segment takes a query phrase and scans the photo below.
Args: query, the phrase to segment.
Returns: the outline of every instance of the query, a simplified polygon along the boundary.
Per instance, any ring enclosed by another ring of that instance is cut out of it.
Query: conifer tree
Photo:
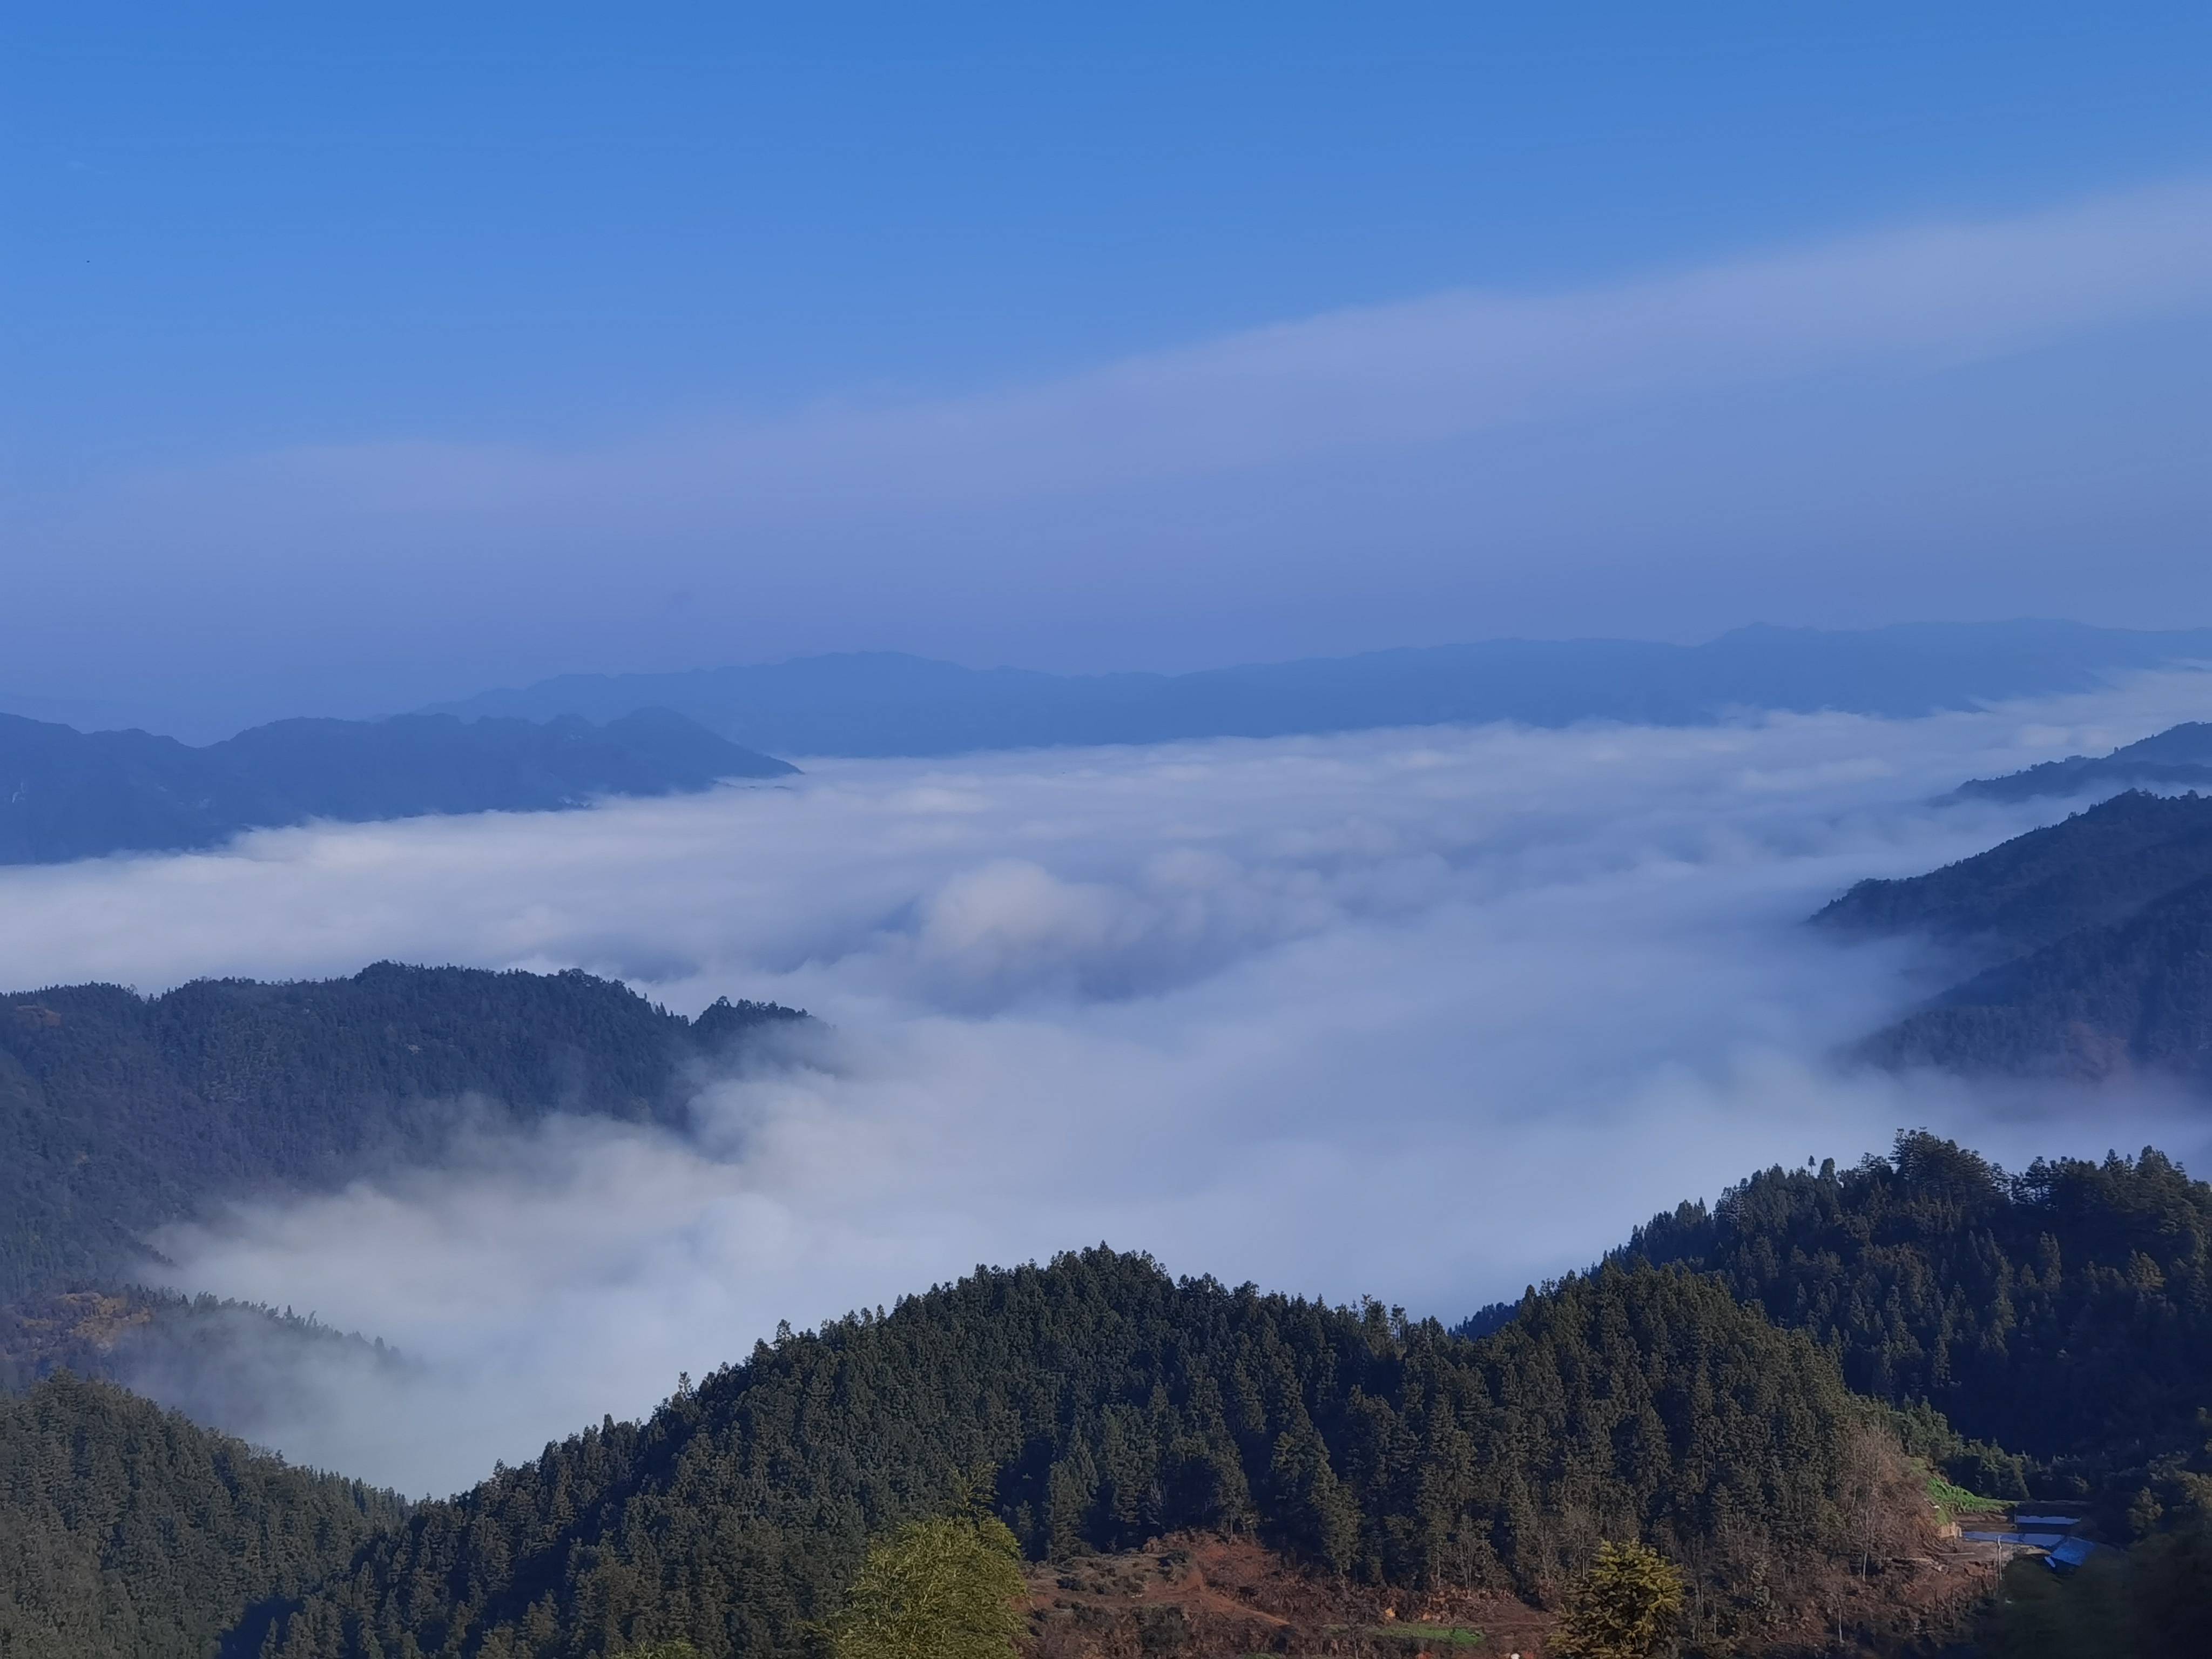
[[[932,1519],[912,1522],[869,1551],[843,1611],[830,1626],[836,1659],[1011,1659],[1026,1625],[1022,1605],[1027,1593],[1016,1539],[1000,1522],[987,1516]]]
[[[1653,1549],[1632,1540],[1623,1544],[1601,1544],[1594,1564],[1569,1592],[1553,1651],[1560,1659],[1655,1659],[1672,1648],[1676,1620],[1683,1601],[1682,1577],[1677,1569]]]

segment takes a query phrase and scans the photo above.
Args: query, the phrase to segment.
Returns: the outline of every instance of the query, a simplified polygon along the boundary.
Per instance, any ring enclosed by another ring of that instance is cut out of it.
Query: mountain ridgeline
[[[2163,798],[2136,790],[1923,877],[1860,883],[1820,912],[1814,923],[1839,934],[1917,933],[1935,940],[1977,972],[1859,1047],[1861,1058],[1892,1067],[1922,1066],[2092,1080],[2134,1075],[2168,1079],[2200,1090],[2212,1088],[2212,797]]]
[[[794,1030],[804,1015],[767,1003],[719,1001],[692,1020],[654,1005],[623,985],[575,971],[547,975],[386,963],[343,980],[280,983],[204,980],[149,999],[106,984],[60,987],[0,998],[0,1304],[69,1282],[111,1279],[135,1259],[149,1229],[201,1214],[217,1200],[272,1188],[327,1187],[388,1164],[434,1161],[469,1127],[534,1121],[556,1111],[680,1127],[703,1074],[744,1060],[770,1031]]]
[[[1690,1203],[1639,1228],[1615,1261],[1684,1266],[1717,1277],[1735,1295],[1835,1352],[1853,1389],[1902,1407],[1932,1405],[1962,1434],[1999,1444],[2069,1476],[2091,1480],[2203,1449],[2203,1414],[2212,1410],[2212,1189],[2152,1149],[2133,1158],[2039,1160],[2014,1176],[1951,1142],[1914,1132],[1900,1135],[1892,1155],[1844,1170],[1769,1170],[1729,1188],[1714,1206]],[[1978,1490],[2023,1497],[2024,1468],[2007,1468],[1984,1447],[1954,1451]]]
[[[1404,726],[1504,721],[1552,727],[1592,720],[1694,726],[1759,710],[1838,710],[1905,718],[2008,697],[2092,690],[2128,673],[2212,657],[2212,631],[2129,632],[2050,621],[1972,624],[1908,624],[1856,632],[1751,627],[1695,647],[1622,640],[1504,640],[1179,673],[1066,675],[1006,668],[976,670],[897,653],[850,653],[679,673],[566,676],[435,706],[434,713],[543,720],[567,714],[609,720],[651,706],[675,709],[734,742],[781,755],[864,757],[937,756],[977,750],[1331,732]]]
[[[2014,801],[2046,797],[2106,797],[2135,788],[2169,793],[2212,791],[2212,723],[2186,722],[2098,757],[2072,756],[1997,777],[1969,781],[1953,793],[1955,799]]]
[[[1656,1545],[1686,1577],[1686,1655],[1813,1652],[1846,1583],[1899,1570],[1931,1547],[1935,1510],[1901,1444],[1933,1453],[1984,1490],[2089,1498],[2107,1539],[2144,1538],[2143,1594],[2201,1607],[2212,1575],[2212,1363],[2206,1253],[2212,1193],[2160,1157],[2037,1164],[2015,1179],[1952,1144],[1908,1134],[1888,1160],[1754,1176],[1721,1200],[1657,1217],[1599,1268],[1531,1291],[1473,1340],[1368,1303],[1355,1310],[1166,1274],[1148,1258],[1097,1249],[969,1278],[771,1343],[674,1395],[642,1423],[600,1422],[449,1501],[416,1504],[281,1465],[106,1386],[53,1376],[0,1409],[0,1650],[51,1659],[600,1659],[684,1641],[702,1659],[815,1656],[868,1545],[909,1520],[981,1504],[1003,1518],[1031,1557],[1066,1562],[1190,1532],[1250,1538],[1318,1578],[1396,1587],[1419,1603],[1472,1590],[1547,1601],[1610,1540]],[[1191,1654],[1162,1626],[1144,1652]],[[2196,1651],[2180,1637],[2144,1654]]]
[[[638,708],[599,726],[571,715],[544,721],[411,714],[374,722],[298,718],[250,729],[224,741],[198,747],[140,731],[81,732],[69,727],[0,714],[0,864],[47,863],[133,851],[167,851],[211,847],[244,830],[319,821],[363,822],[430,814],[559,810],[610,795],[652,796],[704,789],[722,780],[772,778],[794,772],[787,763],[741,747],[666,709]]]
[[[450,1503],[423,1505],[281,1624],[270,1659],[359,1659],[399,1653],[586,1659],[655,1638],[688,1639],[703,1659],[804,1653],[875,1534],[951,1505],[975,1477],[1033,1553],[1131,1547],[1179,1528],[1252,1531],[1316,1569],[1403,1583],[1538,1590],[1608,1537],[1646,1534],[1694,1569],[1708,1639],[1756,1627],[1774,1599],[1849,1540],[1848,1511],[1886,1472],[1860,1455],[1868,1419],[1817,1347],[1742,1308],[1716,1285],[1666,1270],[1607,1271],[1537,1297],[1510,1330],[1476,1344],[1369,1309],[1363,1314],[1203,1280],[1172,1280],[1148,1260],[1095,1249],[1037,1267],[990,1272],[769,1346],[674,1397],[643,1425],[603,1424]]]

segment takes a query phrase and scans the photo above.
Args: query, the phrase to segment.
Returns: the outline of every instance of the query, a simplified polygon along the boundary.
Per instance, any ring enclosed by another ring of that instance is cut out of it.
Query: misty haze
[[[860,11],[815,18],[400,9],[373,16],[12,18],[0,63],[18,136],[0,569],[0,1659],[2200,1659],[2212,1649],[2212,26],[2200,16],[1643,14]]]

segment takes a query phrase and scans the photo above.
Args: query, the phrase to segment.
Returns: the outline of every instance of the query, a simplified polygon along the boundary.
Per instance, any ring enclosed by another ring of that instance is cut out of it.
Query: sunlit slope
[[[61,1376],[16,1398],[0,1397],[0,1653],[27,1659],[196,1659],[258,1653],[259,1635],[286,1599],[339,1572],[373,1532],[399,1522],[405,1508],[396,1497],[339,1477],[298,1470],[112,1387]]]

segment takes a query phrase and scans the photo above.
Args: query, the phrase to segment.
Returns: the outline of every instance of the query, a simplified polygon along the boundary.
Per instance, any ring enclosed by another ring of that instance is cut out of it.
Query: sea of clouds
[[[326,976],[384,958],[608,973],[688,1013],[723,994],[799,1005],[829,1024],[772,1064],[708,1085],[687,1136],[573,1119],[473,1141],[456,1161],[321,1195],[243,1206],[159,1238],[167,1283],[291,1307],[397,1344],[410,1364],[364,1369],[339,1346],[238,1428],[297,1457],[422,1492],[450,1490],[605,1413],[633,1415],[787,1321],[800,1327],[959,1274],[1101,1242],[1150,1251],[1171,1270],[1346,1299],[1365,1294],[1449,1319],[1589,1261],[1644,1217],[1770,1164],[1858,1158],[1924,1124],[2008,1162],[2154,1143],[2203,1164],[2212,1113],[2154,1091],[2075,1097],[2032,1087],[1852,1072],[1833,1054],[1931,989],[1930,965],[1901,943],[1843,945],[1801,923],[1852,880],[1923,871],[2063,813],[2065,803],[1930,805],[1960,780],[2124,741],[2203,711],[2212,684],[2174,673],[2103,695],[1905,721],[1796,716],[1709,729],[1440,729],[889,763],[819,762],[795,781],[569,812],[259,832],[214,853],[0,872],[0,977],[15,987],[104,978],[154,991],[198,975]]]

